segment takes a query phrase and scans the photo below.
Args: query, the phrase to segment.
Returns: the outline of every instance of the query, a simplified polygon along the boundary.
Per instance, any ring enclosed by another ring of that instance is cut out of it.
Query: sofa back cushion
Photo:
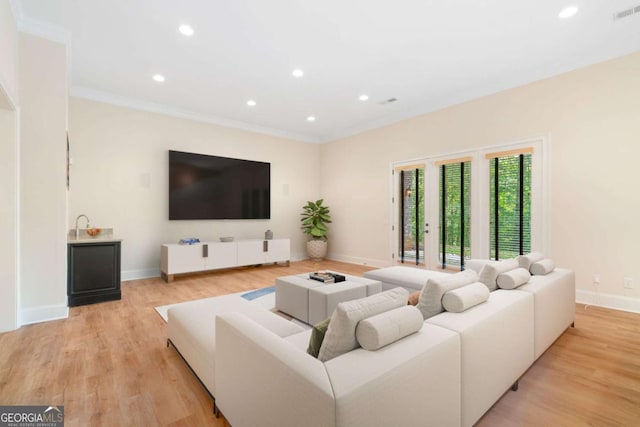
[[[420,330],[424,321],[420,312],[415,306],[407,305],[361,320],[356,327],[356,334],[357,340],[361,347],[369,351],[373,351],[399,340]]]
[[[531,275],[527,269],[523,268],[518,268],[505,272],[499,274],[497,278],[497,283],[498,287],[502,289],[511,290],[523,285],[527,283],[530,279]]]
[[[488,287],[491,292],[497,289],[497,278],[499,274],[518,268],[518,261],[515,259],[507,259],[502,261],[492,261],[484,265],[479,275],[479,281],[483,283]]]
[[[487,287],[482,282],[475,282],[452,290],[445,293],[442,299],[442,302],[445,310],[449,312],[460,313],[470,308],[487,301],[489,297],[490,293]]]
[[[358,344],[355,333],[357,324],[363,319],[400,307],[407,305],[408,291],[402,288],[395,288],[390,290],[359,299],[340,303],[332,314],[330,322],[319,352],[318,359],[324,362],[357,348]]]
[[[532,275],[545,275],[551,273],[555,269],[555,265],[552,259],[543,259],[542,260],[532,263],[530,267],[530,271]]]
[[[544,255],[539,252],[533,252],[524,255],[520,255],[516,258],[518,262],[520,268],[524,268],[529,270],[532,264],[543,259],[544,259]]]
[[[444,311],[442,303],[442,298],[446,292],[477,281],[478,277],[475,271],[471,270],[467,270],[453,274],[440,278],[429,278],[422,290],[417,307],[421,312],[425,320]]]

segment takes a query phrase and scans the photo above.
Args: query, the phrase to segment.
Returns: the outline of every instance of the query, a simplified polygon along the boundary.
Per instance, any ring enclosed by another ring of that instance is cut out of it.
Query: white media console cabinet
[[[192,245],[170,244],[162,244],[161,249],[161,276],[167,282],[172,281],[175,274],[189,273],[228,268],[269,263],[285,262],[289,266],[290,258],[290,239],[274,239],[272,240],[241,240],[230,242],[204,242]]]

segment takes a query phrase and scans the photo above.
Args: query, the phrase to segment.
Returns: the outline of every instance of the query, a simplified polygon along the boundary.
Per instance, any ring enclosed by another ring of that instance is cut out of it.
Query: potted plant
[[[323,205],[323,199],[320,199],[315,202],[309,200],[303,208],[301,223],[301,230],[312,238],[307,242],[307,250],[309,257],[313,260],[321,260],[326,256],[327,250],[327,237],[328,229],[326,224],[332,222],[329,207]]]

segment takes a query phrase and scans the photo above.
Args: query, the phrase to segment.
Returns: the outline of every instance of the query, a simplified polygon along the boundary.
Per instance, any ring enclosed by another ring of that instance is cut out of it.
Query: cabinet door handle
[[[203,244],[202,249],[202,256],[203,258],[207,258],[208,256],[208,244]]]
[[[263,252],[268,252],[268,242],[269,241],[265,240],[263,242]]]

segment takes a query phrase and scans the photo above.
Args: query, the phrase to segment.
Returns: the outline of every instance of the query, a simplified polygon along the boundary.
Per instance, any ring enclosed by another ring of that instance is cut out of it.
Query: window
[[[471,195],[470,191],[471,181],[471,158],[465,158],[435,163],[439,168],[439,262],[442,269],[452,266],[464,269],[464,260],[470,258],[471,250],[470,238],[471,208]]]
[[[490,162],[490,178],[489,182],[490,196],[490,258],[495,260],[511,258],[531,251],[531,188],[532,158],[533,148],[505,152],[488,154],[487,157]]]

